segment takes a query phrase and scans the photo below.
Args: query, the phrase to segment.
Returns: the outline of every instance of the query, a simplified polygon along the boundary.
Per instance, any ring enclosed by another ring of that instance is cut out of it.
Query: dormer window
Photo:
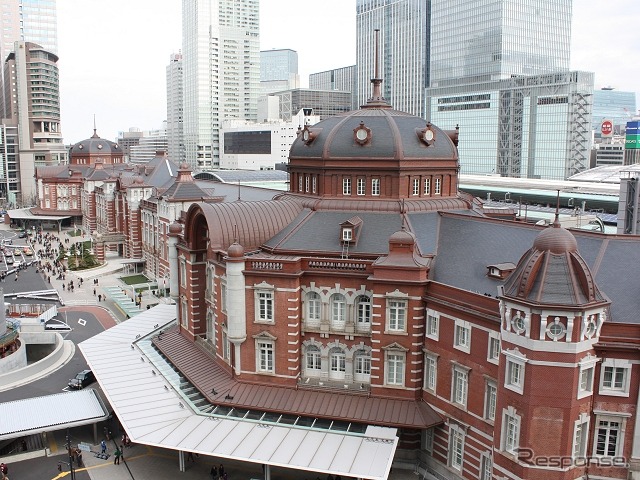
[[[360,228],[362,224],[362,220],[357,216],[355,216],[350,219],[340,224],[340,239],[341,243],[346,244],[350,244],[355,245],[357,241],[357,236]]]
[[[488,276],[494,278],[502,280],[509,276],[509,274],[515,270],[516,266],[515,264],[508,262],[504,263],[500,263],[487,266],[488,272]]]

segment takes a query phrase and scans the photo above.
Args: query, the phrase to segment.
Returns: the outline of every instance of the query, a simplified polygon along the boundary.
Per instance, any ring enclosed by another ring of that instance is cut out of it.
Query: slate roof
[[[298,216],[292,224],[287,227],[286,232],[280,232],[263,244],[268,248],[288,251],[311,252],[329,252],[340,253],[343,248],[340,239],[341,224],[347,221],[353,217],[353,211],[315,211],[305,210],[306,214]],[[365,254],[370,255],[378,255],[388,253],[388,242],[391,235],[402,228],[402,220],[400,215],[396,213],[361,212],[357,215],[363,220],[359,229],[357,243],[349,246],[349,255]]]
[[[434,281],[481,294],[487,293],[495,297],[498,293],[498,287],[504,285],[504,281],[487,276],[487,265],[509,262],[518,264],[521,258],[532,246],[542,228],[551,228],[442,212],[439,226],[437,254],[430,273]],[[640,300],[637,294],[640,290],[640,277],[632,266],[640,264],[640,236],[607,235],[579,230],[571,230],[576,238],[579,253],[590,269],[601,292],[612,301],[610,321],[625,323],[639,323]]]

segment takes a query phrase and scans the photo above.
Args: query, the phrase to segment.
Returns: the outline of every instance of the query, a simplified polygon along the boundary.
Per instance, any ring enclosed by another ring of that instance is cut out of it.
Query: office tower
[[[351,66],[344,67],[311,74],[309,76],[309,88],[313,90],[328,90],[349,91],[352,95],[352,105],[351,109],[355,110],[359,108],[359,104],[357,94],[357,69],[355,64]]]
[[[370,80],[374,71],[374,30],[380,29],[380,75],[383,80],[382,87],[382,95],[395,109],[413,114],[424,118],[424,93],[429,84],[429,28],[430,24],[429,15],[430,2],[423,0],[357,0],[356,4],[358,103],[364,105],[371,92]]]
[[[528,0],[521,2],[474,0],[449,1],[445,0],[431,0],[430,86],[427,90],[426,118],[442,128],[459,127],[460,169],[464,174],[498,174],[503,176],[554,179],[564,179],[589,167],[593,94],[593,74],[585,72],[569,72],[571,21],[571,0]]]
[[[571,29],[572,0],[526,0],[515,2],[504,0],[460,0],[453,2],[449,0],[431,0],[430,87],[439,87],[460,84],[471,84],[508,78],[514,75],[536,75],[569,70]]]
[[[194,170],[207,170],[219,166],[219,131],[222,120],[234,118],[254,121],[257,116],[257,101],[259,89],[259,0],[183,0],[183,44],[184,132],[186,160]]]
[[[186,161],[185,153],[183,121],[184,90],[183,87],[183,70],[182,53],[170,55],[170,62],[166,69],[167,105],[167,129],[168,155],[170,159],[179,165]]]
[[[278,92],[273,95],[279,97],[279,104],[280,116],[283,121],[287,122],[291,121],[298,113],[301,109],[311,109],[310,114],[317,116],[322,120],[351,110],[351,93],[343,91],[315,90],[306,89],[296,89],[287,91]]]
[[[0,0],[0,18],[2,35],[0,39],[0,60],[3,65],[9,54],[14,51],[14,45],[16,41],[30,42],[39,45],[49,52],[56,54],[58,49],[57,40],[57,19],[56,0]],[[1,109],[4,110],[4,87],[0,94]],[[0,77],[4,73],[0,68]],[[4,81],[0,78],[0,82]]]
[[[5,98],[11,98],[11,102],[6,102],[3,114],[3,123],[8,126],[18,125],[18,162],[4,165],[9,182],[9,193],[19,194],[13,203],[31,205],[35,203],[36,195],[34,176],[36,167],[63,164],[67,163],[68,154],[63,142],[60,125],[60,110],[57,56],[38,45],[28,42],[16,42],[12,53],[8,57],[4,65],[4,81]]]
[[[288,49],[274,49],[272,50],[260,51],[260,95],[267,95],[279,91],[294,89],[300,87],[300,80],[298,72],[298,56],[296,51]]]
[[[0,0],[0,4],[2,31],[2,37],[0,43],[0,53],[3,63],[9,53],[13,51],[15,41],[26,41],[38,44],[51,53],[57,54],[57,19],[56,0]]]
[[[129,161],[132,163],[147,163],[156,157],[160,155],[164,156],[168,152],[167,123],[163,121],[163,125],[160,129],[156,129],[144,132],[143,136],[139,138],[138,144],[131,146]]]
[[[592,127],[596,142],[601,139],[600,127],[603,120],[608,120],[612,122],[613,131],[613,135],[623,135],[627,121],[631,120],[636,112],[636,96],[635,92],[618,91],[611,87],[604,87],[594,91],[593,104],[593,112]]]

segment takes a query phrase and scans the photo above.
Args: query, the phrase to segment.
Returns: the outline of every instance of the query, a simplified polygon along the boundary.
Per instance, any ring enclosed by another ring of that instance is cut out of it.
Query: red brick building
[[[416,117],[391,109],[374,89],[373,98],[360,110],[333,117],[301,131],[290,152],[290,190],[269,201],[193,204],[181,224],[170,225],[168,251],[172,294],[179,308],[179,325],[154,343],[212,406],[263,415],[291,415],[314,422],[339,422],[397,427],[401,435],[395,462],[416,467],[427,478],[534,479],[639,478],[640,432],[636,429],[640,333],[637,318],[640,279],[624,268],[640,260],[640,238],[561,229],[558,222],[548,229],[499,218],[484,210],[480,201],[458,191],[457,131],[447,132]]]

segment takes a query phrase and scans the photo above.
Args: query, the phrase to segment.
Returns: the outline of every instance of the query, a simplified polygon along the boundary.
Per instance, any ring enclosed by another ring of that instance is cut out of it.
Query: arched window
[[[309,292],[306,296],[306,324],[310,326],[319,326],[320,322],[321,308],[321,299],[319,294],[315,292]]]
[[[331,349],[329,357],[330,365],[329,378],[336,380],[341,380],[345,378],[346,365],[346,356],[344,352],[341,348],[336,347]]]
[[[371,320],[371,298],[365,295],[360,295],[357,300],[357,325],[358,330],[370,330]]]
[[[305,372],[306,376],[319,376],[321,372],[321,354],[320,350],[317,346],[313,345],[306,346],[305,357]]]
[[[354,378],[356,382],[363,382],[370,383],[371,365],[371,354],[364,350],[358,350],[354,356]]]
[[[334,329],[344,329],[346,321],[346,299],[344,295],[340,294],[334,294],[331,298],[331,327]]]

